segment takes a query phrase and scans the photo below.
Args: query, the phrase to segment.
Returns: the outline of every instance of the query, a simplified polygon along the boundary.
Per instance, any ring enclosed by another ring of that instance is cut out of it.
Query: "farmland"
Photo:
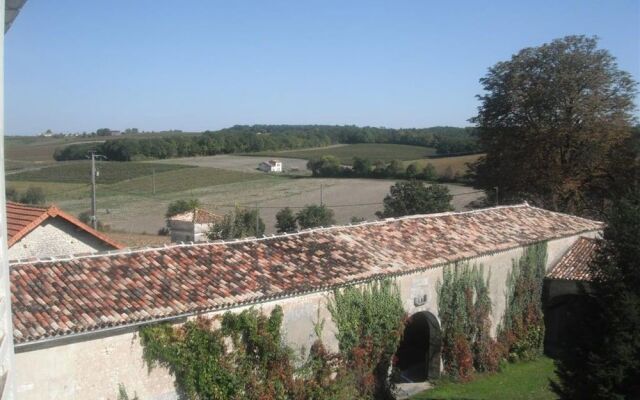
[[[54,165],[11,174],[7,176],[7,181],[55,182],[76,183],[87,183],[91,175],[91,161],[82,161],[58,163]],[[109,184],[137,178],[143,176],[152,175],[153,173],[160,174],[177,169],[192,168],[191,166],[168,164],[152,163],[97,162],[96,167],[99,173],[98,180],[102,183]]]
[[[226,155],[176,160],[164,160],[157,162],[99,162],[100,175],[97,179],[98,218],[118,231],[155,234],[164,224],[164,214],[169,203],[177,199],[198,198],[205,208],[221,214],[232,210],[235,206],[260,207],[260,213],[267,226],[267,232],[273,233],[276,212],[287,205],[294,208],[320,203],[322,189],[322,200],[333,209],[338,223],[347,223],[354,216],[374,221],[376,212],[382,208],[381,202],[394,181],[388,180],[293,177],[263,173],[255,170],[258,161],[265,158]],[[90,207],[89,162],[61,162],[51,166],[7,175],[8,185],[23,193],[30,186],[42,187],[48,200],[76,215]],[[477,193],[466,195],[472,189],[458,185],[450,185],[451,192],[457,195],[453,202],[455,209],[463,209],[466,204],[478,197]],[[307,162],[301,159],[294,160],[286,159],[285,165],[301,167]],[[191,163],[185,165],[178,162]]]
[[[452,157],[430,158],[421,159],[405,161],[404,163],[405,167],[413,163],[414,163],[421,169],[428,164],[432,164],[436,169],[437,174],[440,175],[444,174],[448,167],[452,168],[454,174],[464,175],[468,170],[467,164],[476,162],[482,155],[480,154],[475,154],[471,155],[457,156]]]
[[[435,149],[419,146],[392,144],[363,143],[361,144],[356,144],[329,146],[324,148],[319,148],[298,150],[252,153],[248,155],[260,155],[269,157],[309,159],[315,159],[327,155],[333,156],[339,159],[342,164],[348,165],[352,163],[354,157],[365,158],[374,161],[378,161],[388,162],[392,160],[401,160],[401,161],[425,158],[431,155],[435,154]]]

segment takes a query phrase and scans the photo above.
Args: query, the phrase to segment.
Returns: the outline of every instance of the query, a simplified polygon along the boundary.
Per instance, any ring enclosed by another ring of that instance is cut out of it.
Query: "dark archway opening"
[[[581,321],[589,316],[593,306],[592,301],[588,295],[568,294],[555,297],[545,305],[544,311],[545,327],[545,333],[544,346],[545,354],[555,358],[563,356],[564,353],[571,352],[574,346],[574,340],[579,334],[579,332],[582,327]]]
[[[407,321],[402,339],[395,356],[395,365],[396,369],[395,382],[421,382],[432,379],[438,378],[440,374],[441,356],[441,334],[439,322],[435,316],[428,312],[420,312],[415,314]]]

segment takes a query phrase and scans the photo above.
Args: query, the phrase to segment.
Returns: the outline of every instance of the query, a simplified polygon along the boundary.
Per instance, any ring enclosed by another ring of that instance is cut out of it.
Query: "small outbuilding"
[[[207,235],[213,224],[220,221],[223,217],[203,209],[197,208],[195,210],[189,211],[179,214],[173,216],[168,219],[168,229],[169,227],[172,242],[199,242],[207,240]]]
[[[282,162],[278,160],[274,159],[271,160],[259,163],[258,169],[265,172],[282,172]]]

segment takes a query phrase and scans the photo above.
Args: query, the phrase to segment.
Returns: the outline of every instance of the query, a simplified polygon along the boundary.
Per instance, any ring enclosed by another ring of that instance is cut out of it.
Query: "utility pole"
[[[323,186],[321,183],[320,188],[320,206],[323,206]]]
[[[255,235],[256,239],[258,237],[259,227],[259,215],[258,202],[255,203],[256,216],[255,223],[256,223],[255,230]]]
[[[91,157],[91,184],[92,188],[91,209],[91,214],[90,218],[92,227],[97,230],[97,219],[96,212],[97,214],[96,197],[96,179],[97,173],[95,165],[95,161],[96,157],[101,158],[99,157],[107,158],[96,154],[95,151],[90,151]]]
[[[156,168],[152,169],[152,192],[154,196],[156,193],[155,175],[155,169]]]
[[[92,188],[91,209],[91,224],[94,229],[97,229],[96,205],[96,179],[95,156],[95,152],[91,150],[91,184]]]

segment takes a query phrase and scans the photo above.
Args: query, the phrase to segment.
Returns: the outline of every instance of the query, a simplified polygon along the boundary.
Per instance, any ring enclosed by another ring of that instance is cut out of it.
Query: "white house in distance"
[[[106,235],[93,229],[73,216],[59,209],[55,206],[44,207],[29,205],[7,201],[6,208],[8,239],[8,259],[13,260],[32,258],[42,258],[72,254],[93,253],[101,251],[121,249],[125,247]]]
[[[196,208],[195,210],[186,212],[173,216],[168,219],[168,225],[170,232],[172,242],[199,242],[207,240],[207,235],[212,225],[216,222],[220,221],[223,217],[217,214],[212,213],[206,210]]]
[[[274,159],[271,160],[259,163],[258,169],[265,172],[282,172],[282,162],[278,160]]]

